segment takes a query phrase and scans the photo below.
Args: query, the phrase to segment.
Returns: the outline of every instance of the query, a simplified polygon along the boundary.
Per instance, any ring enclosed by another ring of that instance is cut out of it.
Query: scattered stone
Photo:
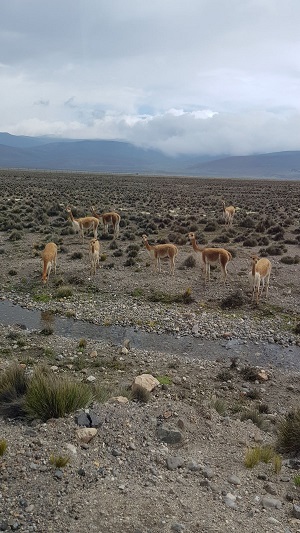
[[[224,502],[226,506],[237,511],[238,507],[236,503],[236,496],[230,493],[227,493],[224,498]]]
[[[95,428],[90,428],[80,428],[76,430],[76,436],[79,441],[86,444],[90,442],[96,435],[97,433],[97,429]]]
[[[236,476],[235,475],[231,475],[228,479],[228,482],[234,485],[239,485],[241,484],[241,480]]]
[[[166,461],[168,470],[175,470],[178,468],[182,467],[184,463],[184,459],[183,458],[179,456],[174,456],[176,457],[167,457]]]
[[[295,518],[300,520],[300,505],[293,504],[293,508],[292,513]]]
[[[282,502],[279,500],[274,498],[264,497],[263,497],[261,501],[262,505],[264,509],[272,508],[281,509],[282,505]]]
[[[266,491],[268,493],[272,495],[277,495],[278,493],[276,485],[273,483],[269,482],[265,484],[264,483],[264,488]]]
[[[157,436],[160,441],[169,444],[176,444],[180,443],[183,439],[183,437],[181,433],[178,429],[175,429],[163,426],[159,426],[157,429]]]

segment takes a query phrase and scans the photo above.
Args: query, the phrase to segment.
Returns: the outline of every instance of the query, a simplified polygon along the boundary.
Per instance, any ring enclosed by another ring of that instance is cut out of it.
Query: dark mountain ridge
[[[141,148],[127,142],[115,141],[58,139],[54,137],[37,137],[15,136],[5,133],[0,133],[0,168],[21,168],[28,169],[124,173],[130,173],[216,177],[249,178],[263,178],[300,180],[300,151],[289,151],[243,156],[226,157],[222,155],[216,156],[180,155],[172,157],[164,154],[158,150]]]

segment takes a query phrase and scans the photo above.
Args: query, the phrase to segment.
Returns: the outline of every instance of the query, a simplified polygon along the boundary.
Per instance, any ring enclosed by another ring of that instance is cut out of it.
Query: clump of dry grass
[[[278,426],[278,448],[284,452],[289,453],[298,454],[300,451],[300,408],[289,412],[280,422]]]

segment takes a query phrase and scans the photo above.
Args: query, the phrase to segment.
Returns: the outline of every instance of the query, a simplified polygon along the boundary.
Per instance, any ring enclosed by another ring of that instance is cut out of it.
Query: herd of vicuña
[[[114,239],[118,238],[121,218],[119,214],[115,211],[98,214],[93,206],[91,208],[92,216],[83,217],[76,219],[73,215],[70,207],[65,207],[74,231],[80,235],[84,244],[84,231],[93,230],[93,238],[89,244],[90,271],[91,275],[95,275],[100,263],[100,243],[98,239],[98,227],[101,219],[103,226],[104,234],[108,234],[108,225],[112,225]],[[201,247],[197,244],[195,233],[191,232],[187,235],[195,253],[200,255],[205,281],[210,281],[210,267],[219,264],[225,285],[227,276],[227,265],[232,259],[232,254],[227,250],[223,248],[213,247]],[[264,289],[266,287],[265,293],[267,299],[268,293],[270,276],[272,267],[271,262],[266,258],[259,258],[256,254],[252,258],[252,266],[249,274],[249,278],[252,291],[252,301],[258,303]],[[178,254],[178,248],[175,244],[169,243],[150,245],[146,234],[142,234],[142,238],[143,242],[151,258],[155,263],[155,269],[161,272],[161,259],[168,259],[169,263],[170,274],[174,276],[175,268],[175,261]],[[53,265],[56,274],[57,254],[57,246],[54,242],[50,242],[45,247],[42,253],[43,268],[42,277],[44,284],[48,281],[51,270]],[[226,206],[223,200],[223,215],[225,226],[232,226],[234,217],[236,210],[234,206]]]

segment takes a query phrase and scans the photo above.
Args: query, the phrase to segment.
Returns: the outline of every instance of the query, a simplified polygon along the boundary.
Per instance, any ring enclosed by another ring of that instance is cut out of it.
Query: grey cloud
[[[29,134],[51,132],[81,138],[121,138],[148,146],[155,146],[168,152],[231,153],[248,153],[262,149],[300,149],[299,129],[300,93],[299,63],[300,47],[298,23],[300,14],[300,1],[276,2],[272,0],[186,0],[139,2],[135,0],[88,0],[54,0],[50,2],[11,0],[0,4],[0,32],[1,64],[5,66],[0,69],[0,110],[3,128],[10,132]],[[191,111],[207,109],[217,114],[206,120],[197,118]],[[150,116],[142,118],[139,114],[142,109],[151,110]]]

